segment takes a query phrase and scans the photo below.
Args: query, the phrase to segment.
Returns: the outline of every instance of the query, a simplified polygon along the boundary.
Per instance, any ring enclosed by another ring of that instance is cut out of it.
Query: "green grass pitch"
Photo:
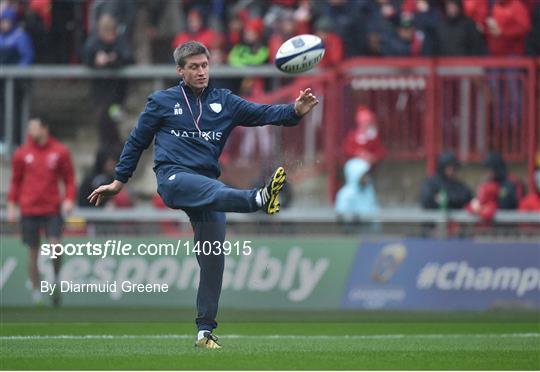
[[[260,312],[224,311],[222,322],[216,332],[223,346],[223,350],[199,350],[194,348],[195,325],[186,321],[193,315],[188,311],[163,310],[87,309],[38,310],[22,309],[2,309],[0,361],[2,369],[120,369],[261,370],[284,369],[288,370],[377,369],[513,369],[532,370],[540,368],[540,328],[537,314],[448,314],[345,312]]]

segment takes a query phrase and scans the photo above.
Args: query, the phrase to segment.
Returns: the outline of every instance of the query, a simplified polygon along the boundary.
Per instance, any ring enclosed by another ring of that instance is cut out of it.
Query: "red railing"
[[[354,126],[354,113],[358,105],[367,106],[377,114],[380,136],[388,151],[388,159],[426,160],[427,172],[434,171],[438,153],[445,150],[453,150],[463,162],[478,162],[491,150],[500,151],[507,160],[527,162],[530,186],[534,167],[534,155],[540,148],[540,84],[539,79],[540,59],[526,58],[397,58],[393,59],[367,58],[355,58],[346,61],[333,71],[327,71],[319,75],[300,78],[290,85],[275,92],[253,98],[257,101],[270,102],[285,102],[295,98],[300,88],[311,86],[318,95],[324,97],[323,126],[317,133],[317,147],[324,158],[325,169],[328,173],[329,196],[332,200],[337,188],[338,170],[345,160],[341,148],[342,140]],[[285,147],[302,153],[305,144],[297,142],[287,143],[284,136]],[[302,135],[302,129],[295,128],[296,134],[287,135],[288,139]]]

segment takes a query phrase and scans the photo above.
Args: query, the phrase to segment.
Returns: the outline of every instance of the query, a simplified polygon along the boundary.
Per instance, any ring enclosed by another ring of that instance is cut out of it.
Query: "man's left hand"
[[[312,94],[310,88],[306,88],[304,91],[300,90],[300,95],[296,100],[294,105],[294,109],[296,114],[301,117],[305,115],[311,111],[319,102],[315,95]]]

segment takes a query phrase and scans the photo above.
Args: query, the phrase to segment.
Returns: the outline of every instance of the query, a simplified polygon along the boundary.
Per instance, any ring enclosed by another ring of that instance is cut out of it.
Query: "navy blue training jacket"
[[[159,182],[160,174],[164,176],[174,171],[185,171],[198,173],[213,178],[219,177],[220,171],[218,160],[228,137],[235,126],[253,126],[274,125],[293,126],[299,123],[300,117],[294,113],[294,104],[263,105],[249,102],[233,94],[230,90],[207,87],[201,96],[202,114],[199,124],[201,134],[195,125],[181,89],[183,86],[195,119],[199,116],[199,101],[188,86],[182,84],[163,90],[155,92],[148,97],[145,109],[141,114],[137,124],[128,137],[116,168],[116,179],[124,183],[132,176],[142,153],[150,144],[155,136],[154,167]]]

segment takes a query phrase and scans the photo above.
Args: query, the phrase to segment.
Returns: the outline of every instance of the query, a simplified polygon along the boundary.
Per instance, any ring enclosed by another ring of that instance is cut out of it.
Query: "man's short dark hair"
[[[197,55],[204,54],[210,59],[210,54],[206,46],[196,41],[189,41],[182,44],[177,47],[174,52],[173,55],[174,60],[177,66],[184,67],[187,59],[189,57]]]

